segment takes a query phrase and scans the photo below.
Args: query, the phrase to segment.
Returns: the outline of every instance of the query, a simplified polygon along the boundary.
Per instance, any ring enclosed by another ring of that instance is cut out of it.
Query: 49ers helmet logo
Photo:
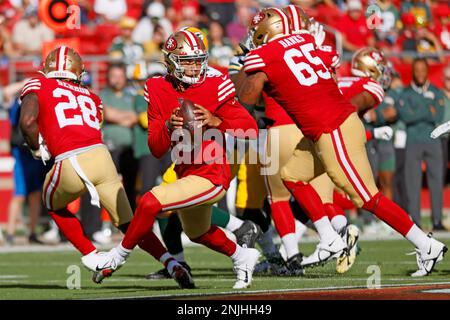
[[[258,14],[253,17],[252,21],[252,25],[254,26],[258,24],[265,18],[265,14],[263,12],[259,12]]]
[[[382,61],[382,57],[378,52],[374,51],[371,55],[374,60],[378,62]]]
[[[177,47],[177,41],[173,38],[172,37],[168,39],[165,45],[165,47],[168,51],[172,51],[176,49]]]

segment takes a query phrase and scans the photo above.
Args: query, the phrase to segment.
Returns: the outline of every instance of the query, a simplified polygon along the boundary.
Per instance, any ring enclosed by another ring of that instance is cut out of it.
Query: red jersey
[[[355,96],[365,91],[369,93],[375,98],[376,104],[371,108],[375,108],[384,100],[384,91],[379,83],[367,77],[339,77],[338,80],[338,86],[346,100],[350,101]]]
[[[27,94],[34,93],[37,95],[39,103],[39,110],[38,121],[39,131],[53,157],[79,149],[102,143],[100,125],[102,121],[102,105],[101,100],[98,96],[81,86],[67,81],[39,76],[28,81],[23,88],[20,97],[22,100]]]
[[[272,127],[284,125],[289,125],[294,124],[294,122],[284,109],[272,98],[268,96],[265,92],[262,93],[265,105],[265,111],[266,117],[274,121]],[[333,70],[339,63],[339,55],[333,47],[329,46],[324,46],[318,49],[319,55],[324,63],[329,69],[329,70]]]
[[[153,77],[148,79],[145,85],[144,96],[148,103],[148,144],[151,151],[158,158],[162,156],[171,148],[171,138],[165,122],[169,120],[173,110],[180,105],[179,98],[188,99],[202,106],[221,119],[222,122],[218,128],[222,133],[223,145],[211,140],[203,140],[200,152],[191,155],[192,163],[182,163],[176,159],[175,171],[179,179],[189,175],[196,175],[206,178],[216,185],[222,185],[226,190],[229,186],[231,175],[230,168],[227,162],[225,140],[223,134],[227,129],[254,129],[251,138],[256,138],[258,131],[256,123],[248,111],[235,100],[235,88],[230,78],[215,70],[214,74],[209,72],[204,82],[187,88],[184,92],[177,91],[173,85],[173,78],[169,75],[162,77]],[[205,150],[221,150],[208,156]]]
[[[364,47],[368,45],[368,39],[373,37],[370,29],[369,31],[367,24],[367,19],[363,13],[358,20],[354,20],[350,17],[348,13],[339,20],[337,26],[338,30],[344,34],[348,42],[358,47]]]
[[[268,82],[265,87],[266,92],[283,108],[301,130],[305,136],[313,140],[318,140],[322,133],[329,133],[338,127],[356,109],[344,99],[330,73],[327,64],[321,58],[321,51],[317,50],[314,39],[311,35],[306,34],[290,35],[282,37],[251,51],[245,58],[244,69],[245,73],[263,72],[268,76]]]
[[[263,97],[265,105],[265,113],[266,117],[274,121],[272,127],[291,124],[294,124],[294,122],[284,109],[272,98],[268,96],[264,91],[263,93]]]

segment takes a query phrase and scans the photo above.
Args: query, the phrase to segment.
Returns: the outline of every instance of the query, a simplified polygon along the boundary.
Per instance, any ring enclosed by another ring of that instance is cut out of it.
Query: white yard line
[[[0,275],[0,280],[7,279],[22,279],[27,278],[30,276],[26,275]]]
[[[203,297],[219,296],[226,295],[239,295],[260,294],[264,293],[269,294],[277,293],[298,292],[310,292],[327,291],[338,290],[361,289],[367,289],[367,286],[328,286],[330,287],[316,288],[288,289],[260,290],[238,291],[226,291],[218,293],[204,293],[198,294],[194,293],[190,294],[169,294],[163,295],[141,296],[108,297],[104,298],[94,298],[94,300],[106,300],[129,299],[152,299],[175,298]],[[429,285],[450,285],[450,282],[426,282],[428,283],[412,284],[391,284],[381,285],[381,288],[400,287],[409,287]]]

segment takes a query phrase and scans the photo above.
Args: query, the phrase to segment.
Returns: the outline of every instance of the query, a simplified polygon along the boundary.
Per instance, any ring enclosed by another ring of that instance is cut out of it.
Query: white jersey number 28
[[[319,77],[325,80],[331,79],[331,75],[321,59],[318,56],[314,57],[311,55],[311,51],[313,51],[314,47],[312,43],[301,45],[299,49],[295,48],[290,49],[286,51],[284,55],[284,59],[287,64],[294,75],[297,79],[300,84],[304,86],[312,86],[318,82]],[[295,62],[293,58],[300,58],[305,57],[308,62]],[[318,66],[322,66],[323,70],[315,71],[311,65]]]
[[[85,124],[95,129],[100,130],[100,123],[97,117],[97,108],[95,103],[90,97],[82,95],[75,96],[71,91],[62,88],[58,88],[53,91],[53,97],[56,98],[67,97],[69,101],[65,102],[59,102],[55,108],[57,118],[60,128],[67,126],[74,125],[79,125],[81,126]],[[66,117],[65,111],[70,109],[75,110],[81,109],[81,114],[76,114],[71,117]]]

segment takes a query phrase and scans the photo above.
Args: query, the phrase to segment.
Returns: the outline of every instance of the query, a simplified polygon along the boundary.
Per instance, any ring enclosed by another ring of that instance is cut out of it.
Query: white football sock
[[[303,236],[307,229],[307,226],[299,221],[300,220],[295,220],[295,234],[297,243],[300,242],[301,237]]]
[[[226,226],[226,229],[232,232],[236,231],[238,229],[243,225],[244,221],[230,214],[230,218],[229,221]]]
[[[171,259],[172,258],[174,257],[168,252],[164,253],[160,258],[159,261],[163,264],[165,264],[167,260]]]
[[[414,224],[406,235],[405,238],[409,240],[414,246],[420,250],[428,250],[431,244],[431,239],[415,224]]]
[[[337,215],[332,218],[331,223],[332,227],[338,232],[339,232],[344,228],[347,226],[347,220],[346,216],[341,215]]]
[[[132,251],[132,250],[124,248],[122,245],[122,241],[116,248],[116,251],[122,259],[127,259],[130,254]]]
[[[334,239],[338,236],[337,232],[334,230],[327,216],[324,217],[314,222],[314,226],[315,226],[320,238],[320,242],[326,241],[326,242],[330,241]]]
[[[285,249],[287,258],[288,259],[295,255],[299,253],[297,238],[295,233],[289,233],[285,235],[281,238],[281,239]]]
[[[180,265],[179,264],[176,260],[170,260],[167,265],[167,267],[166,267],[170,275],[171,274],[173,273],[173,269],[176,265]]]
[[[241,257],[243,250],[243,249],[240,245],[236,244],[236,250],[231,256],[231,260],[232,258],[233,262],[240,260],[243,257]]]

